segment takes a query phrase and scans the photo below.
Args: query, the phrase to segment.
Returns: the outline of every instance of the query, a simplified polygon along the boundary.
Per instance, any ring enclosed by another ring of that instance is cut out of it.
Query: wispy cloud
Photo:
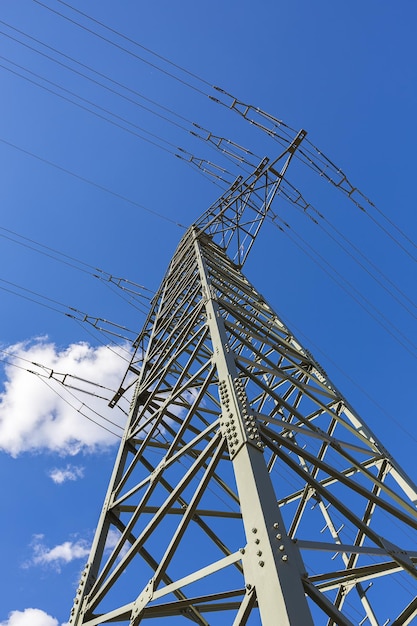
[[[0,622],[0,626],[58,626],[58,620],[48,614],[42,610],[34,608],[28,608],[21,611],[12,611],[9,615],[7,620]]]
[[[44,535],[35,535],[31,545],[33,551],[33,555],[30,560],[24,563],[23,567],[26,569],[32,566],[50,566],[55,570],[59,572],[62,566],[78,559],[85,558],[90,553],[90,546],[88,542],[82,539],[75,541],[66,541],[49,549],[43,542]]]
[[[84,477],[84,468],[80,466],[76,466],[68,464],[63,468],[55,468],[50,470],[48,474],[52,481],[57,484],[61,484],[67,481],[75,481]]]
[[[35,341],[16,344],[7,349],[9,363],[4,368],[6,379],[0,398],[0,449],[16,457],[23,452],[54,451],[64,455],[73,455],[81,450],[93,451],[105,448],[117,441],[116,437],[86,418],[83,414],[116,432],[120,432],[116,427],[102,420],[101,416],[123,425],[123,413],[118,409],[110,410],[107,401],[61,385],[52,379],[37,377],[26,370],[42,372],[39,363],[56,372],[76,375],[79,379],[72,382],[74,386],[83,386],[83,380],[98,383],[112,390],[117,389],[127,366],[126,361],[121,356],[126,357],[126,346],[109,349],[105,346],[92,347],[86,343],[72,344],[61,350],[48,340],[43,338]],[[93,388],[98,395],[108,395],[112,393]],[[52,392],[52,385],[58,393]]]

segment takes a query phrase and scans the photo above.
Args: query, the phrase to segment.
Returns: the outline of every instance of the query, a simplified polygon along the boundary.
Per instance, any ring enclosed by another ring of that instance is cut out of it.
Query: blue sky
[[[213,85],[299,129],[307,129],[309,140],[326,154],[374,204],[359,208],[334,187],[300,163],[292,163],[287,178],[322,215],[315,223],[281,197],[273,209],[289,227],[266,223],[246,265],[247,275],[313,354],[399,463],[416,481],[415,370],[417,351],[415,290],[417,249],[414,186],[417,93],[416,6],[411,0],[338,3],[329,1],[262,2],[136,2],[132,0],[64,3],[57,0],[2,0],[0,11],[0,156],[2,173],[0,238],[1,324],[0,472],[3,477],[0,537],[5,575],[0,602],[0,626],[55,626],[66,622],[111,471],[124,413],[110,410],[98,395],[109,397],[123,374],[129,354],[129,341],[99,331],[81,319],[104,319],[127,328],[119,333],[128,340],[142,328],[148,295],[156,290],[183,231],[224,191],[224,184],[186,162],[200,158],[236,175],[244,170],[204,139],[208,132],[243,146],[259,157],[277,157],[280,145],[209,95],[231,104]],[[135,299],[108,280],[110,275],[142,284],[141,297]],[[68,374],[71,386],[93,389],[96,397],[53,382],[58,374]],[[85,381],[101,383],[106,389],[89,386]]]

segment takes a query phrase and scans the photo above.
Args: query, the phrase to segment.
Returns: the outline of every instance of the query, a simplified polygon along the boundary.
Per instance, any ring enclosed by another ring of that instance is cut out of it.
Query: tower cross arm
[[[193,225],[193,228],[212,237],[215,242],[223,248],[238,267],[242,267],[246,259],[276,195],[293,156],[307,134],[305,130],[300,130],[294,139],[274,161],[264,158],[250,175],[245,179],[238,177],[228,190],[212,205],[207,209]]]

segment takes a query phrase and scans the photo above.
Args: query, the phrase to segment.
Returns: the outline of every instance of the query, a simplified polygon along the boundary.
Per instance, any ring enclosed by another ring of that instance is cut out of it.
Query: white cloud
[[[58,626],[58,620],[49,615],[42,610],[34,608],[28,608],[21,611],[12,611],[9,615],[7,620],[0,622],[0,626]]]
[[[123,413],[118,409],[110,409],[106,400],[91,396],[61,385],[48,376],[50,372],[75,375],[79,379],[67,378],[66,382],[77,387],[87,388],[110,399],[113,393],[89,385],[81,380],[92,381],[113,390],[117,389],[127,366],[126,359],[126,346],[109,349],[105,346],[92,347],[85,343],[72,344],[61,350],[43,337],[35,341],[16,344],[8,348],[7,360],[20,367],[5,364],[6,380],[0,398],[0,449],[14,456],[29,451],[51,450],[64,455],[73,455],[80,451],[92,451],[109,446],[117,441],[116,437],[84,417],[82,413],[117,433],[122,432],[111,424],[102,420],[100,415],[123,425]],[[28,372],[25,368],[44,374],[47,378],[41,378]],[[51,370],[42,369],[38,364],[45,366]],[[59,393],[53,393],[52,387]]]
[[[51,470],[48,474],[52,481],[57,484],[61,484],[67,481],[75,481],[80,478],[83,478],[84,474],[84,468],[80,466],[76,466],[67,464],[65,468],[55,468]]]
[[[48,548],[43,542],[44,535],[35,535],[31,545],[33,552],[33,557],[22,566],[26,569],[32,566],[50,566],[59,572],[62,566],[78,559],[84,559],[89,555],[90,549],[89,543],[84,540],[80,539],[76,541],[67,541],[52,548]]]

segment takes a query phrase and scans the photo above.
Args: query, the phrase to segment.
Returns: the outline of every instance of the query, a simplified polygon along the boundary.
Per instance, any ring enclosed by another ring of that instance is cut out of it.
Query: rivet
[[[251,584],[247,584],[246,587],[248,590],[252,589],[252,585]]]
[[[262,561],[259,561],[260,568],[261,567],[265,566],[264,565],[264,561],[260,560]]]
[[[283,555],[282,557],[282,561],[286,561],[288,560],[288,556],[287,555]]]
[[[240,550],[239,550],[241,554],[245,554],[245,549],[244,548],[240,548]]]
[[[261,541],[257,538],[255,541],[255,544],[259,544],[260,542]]]
[[[273,526],[275,529],[279,528],[279,523],[277,522],[276,521],[273,525]]]
[[[262,555],[262,551],[260,550],[257,551],[257,556],[261,556]]]
[[[279,532],[276,536],[276,538],[280,540],[282,537],[282,536]]]
[[[279,547],[280,552],[281,551],[284,551],[285,550],[285,546],[281,544]]]
[[[255,535],[257,532],[257,528],[252,528],[252,531]]]

